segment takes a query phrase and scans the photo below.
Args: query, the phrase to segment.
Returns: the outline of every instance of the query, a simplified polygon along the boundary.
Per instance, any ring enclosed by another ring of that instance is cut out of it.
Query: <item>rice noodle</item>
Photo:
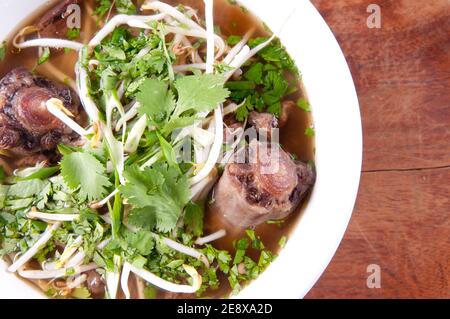
[[[186,285],[176,284],[165,280],[146,270],[142,268],[139,268],[127,262],[126,261],[125,266],[129,267],[130,271],[153,285],[162,289],[168,291],[176,293],[195,293],[201,286],[202,281],[202,277],[198,273],[193,267],[187,265],[183,265],[184,270],[192,277],[193,285]]]
[[[72,276],[95,269],[100,267],[94,263],[90,263],[90,264],[72,267],[68,267],[59,269],[49,270],[19,270],[17,271],[20,276],[24,278],[31,279],[54,279],[64,277]]]
[[[112,32],[113,32],[116,27],[120,25],[127,24],[131,27],[144,28],[151,28],[147,23],[160,20],[164,18],[166,14],[159,14],[148,16],[130,15],[122,14],[118,14],[111,19],[91,40],[89,43],[89,47],[94,47],[100,44],[102,40],[108,36]]]
[[[47,227],[46,231],[42,234],[35,244],[16,261],[8,267],[8,272],[15,272],[32,258],[39,250],[43,248],[46,244],[52,237],[55,231],[61,226],[61,222],[58,222],[48,227]]]
[[[207,236],[198,238],[195,242],[196,245],[203,245],[210,242],[214,241],[223,237],[226,236],[226,230],[222,229],[218,231]]]

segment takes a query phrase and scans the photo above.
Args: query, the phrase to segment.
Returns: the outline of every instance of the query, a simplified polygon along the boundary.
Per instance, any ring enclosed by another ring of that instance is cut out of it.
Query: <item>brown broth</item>
[[[297,156],[300,161],[314,161],[314,139],[304,135],[305,129],[312,125],[312,115],[296,107],[291,114],[287,123],[280,131],[281,144],[285,150]],[[219,26],[223,36],[236,35],[243,35],[253,27],[257,27],[254,36],[262,36],[267,34],[262,23],[248,12],[237,5],[232,5],[226,0],[215,0],[215,24]],[[0,63],[0,77],[4,76],[7,72],[18,66],[24,66],[30,69],[35,69],[38,73],[56,81],[60,80],[48,67],[48,62],[36,67],[38,56],[37,49],[28,49],[17,51],[10,42],[5,60]],[[288,236],[299,220],[302,211],[308,200],[307,197],[296,211],[279,224],[261,224],[255,228],[256,233],[262,240],[267,249],[277,254],[280,249],[278,242],[282,236]],[[74,79],[74,67],[77,57],[75,52],[67,52],[52,50],[51,58],[49,62],[66,76]],[[82,4],[82,28],[81,39],[86,43],[95,32],[96,20],[91,14],[95,4],[95,0],[84,0]],[[214,246],[219,249],[225,249],[234,253],[233,241],[246,236],[244,230],[238,230],[228,227],[228,236],[214,242]],[[224,224],[218,219],[214,211],[210,209],[206,213],[204,234],[208,234],[223,228]],[[198,9],[200,17],[204,16],[203,0],[162,0],[173,5],[182,4]],[[36,23],[43,12],[52,7],[58,1],[53,1],[43,7],[22,23],[20,27],[11,33],[11,37],[24,26]],[[220,289],[214,291],[210,290],[206,294],[211,297],[223,297],[231,292],[225,276],[219,276],[221,283]],[[306,97],[300,80],[298,86],[298,91],[287,97],[287,100],[297,101],[300,97]],[[157,297],[162,298],[179,297],[175,294],[160,292]],[[255,261],[259,256],[258,251],[249,250],[249,254]],[[130,286],[135,287],[135,279],[130,277]],[[136,297],[136,289],[131,289],[135,291],[132,295]],[[181,298],[187,298],[184,294]]]

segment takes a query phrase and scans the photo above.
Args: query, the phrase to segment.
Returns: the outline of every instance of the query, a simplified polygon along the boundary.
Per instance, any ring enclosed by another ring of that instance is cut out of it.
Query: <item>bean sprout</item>
[[[217,240],[225,236],[226,236],[226,230],[222,229],[218,231],[207,236],[198,238],[195,242],[196,245],[203,245],[210,242]]]
[[[46,213],[31,211],[26,214],[28,218],[33,219],[40,219],[47,222],[54,221],[72,221],[76,220],[81,216],[78,214],[60,214]]]
[[[187,265],[183,265],[184,270],[191,276],[192,280],[192,285],[182,285],[173,283],[165,280],[146,270],[142,268],[138,268],[131,264],[127,262],[125,264],[130,270],[132,272],[146,281],[164,290],[177,293],[195,293],[201,286],[202,281],[202,277],[198,273],[193,267]]]
[[[89,43],[89,47],[94,47],[100,44],[102,40],[108,36],[112,32],[113,32],[116,27],[120,25],[127,24],[131,27],[144,28],[150,28],[147,23],[160,20],[164,18],[166,14],[159,14],[150,16],[128,15],[120,14],[113,17],[95,36]]]
[[[61,226],[61,222],[58,222],[46,228],[46,230],[31,248],[26,252],[16,261],[10,266],[8,268],[8,272],[15,272],[32,258],[39,250],[43,248],[52,237],[55,231]]]
[[[50,270],[18,270],[18,273],[21,277],[29,279],[54,279],[64,277],[72,276],[95,269],[100,267],[94,263],[90,263],[90,264],[72,267]]]

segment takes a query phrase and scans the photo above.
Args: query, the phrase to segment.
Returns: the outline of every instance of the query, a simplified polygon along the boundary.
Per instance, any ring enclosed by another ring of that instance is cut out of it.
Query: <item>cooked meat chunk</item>
[[[56,155],[54,159],[53,156],[49,156],[47,153],[46,155],[39,153],[34,154],[25,156],[21,156],[16,159],[11,160],[10,158],[9,162],[11,163],[17,168],[25,168],[30,167],[42,162],[46,165],[50,162],[55,162],[56,157]]]
[[[87,272],[87,287],[88,289],[91,293],[92,297],[97,298],[101,298],[104,296],[105,292],[105,284],[103,279],[99,273],[94,270],[90,270],[92,271]]]
[[[66,11],[71,4],[78,4],[80,0],[62,0],[55,6],[43,15],[39,21],[37,25],[40,30],[41,36],[48,36],[55,37],[55,35],[62,37],[66,37],[67,29],[67,23],[66,19],[71,12]]]
[[[246,163],[235,163],[227,164],[223,174],[216,186],[214,192],[213,210],[223,216],[231,225],[243,227],[255,226],[268,220],[282,219],[294,211],[314,183],[315,179],[315,174],[311,168],[304,163],[293,161],[289,155],[276,144],[270,144],[253,141],[245,152]]]
[[[249,115],[248,119],[248,123],[255,128],[258,132],[265,131],[268,137],[270,138],[273,129],[278,127],[278,121],[276,117],[272,114],[266,113],[261,113],[254,111],[252,111]]]
[[[78,137],[72,130],[47,110],[45,102],[51,98],[57,98],[61,100],[66,108],[76,116],[75,120],[80,120],[80,103],[76,94],[68,87],[54,83],[42,77],[34,75],[24,68],[16,68],[0,80],[0,149],[8,150],[14,154],[25,155],[52,150],[61,142],[68,143],[75,141]]]

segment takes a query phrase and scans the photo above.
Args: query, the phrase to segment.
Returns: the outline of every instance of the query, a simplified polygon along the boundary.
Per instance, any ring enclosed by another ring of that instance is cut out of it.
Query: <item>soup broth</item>
[[[10,41],[5,59],[0,64],[0,76],[2,77],[14,68],[22,66],[55,81],[74,84],[75,78],[74,66],[78,58],[78,54],[70,50],[51,50],[51,58],[45,63],[38,65],[38,48],[19,50],[15,49]],[[294,108],[290,113],[287,124],[280,129],[280,141],[284,150],[292,154],[299,160],[306,162],[314,162],[314,138],[305,134],[306,130],[312,126],[312,114],[299,108]],[[231,4],[226,0],[216,0],[214,10],[214,21],[217,26],[221,36],[225,38],[232,35],[243,36],[250,28],[256,28],[253,37],[264,36],[268,34],[262,22],[255,17],[248,11],[237,4]],[[280,252],[280,240],[284,237],[289,238],[289,233],[296,225],[301,215],[302,209],[307,202],[307,197],[293,213],[281,221],[269,223],[263,223],[255,227],[254,231],[264,244],[266,249],[276,254]],[[82,21],[81,32],[77,41],[88,42],[98,30],[98,22],[96,17],[93,13],[97,4],[95,0],[85,0],[80,3]],[[235,253],[235,243],[238,239],[246,236],[245,229],[237,230],[229,226],[227,235],[211,244],[218,249],[228,250],[233,257]],[[206,211],[204,223],[204,234],[209,234],[224,228],[223,224],[216,217],[217,213],[210,208]],[[222,297],[230,295],[231,289],[226,277],[222,273],[218,278],[221,283],[219,289],[208,289],[204,295],[210,297]],[[204,5],[202,0],[166,0],[167,4],[189,6],[198,10],[198,15],[202,20],[204,17]],[[57,0],[44,6],[30,18],[24,21],[14,34],[24,26],[36,24],[44,12],[56,4]],[[307,99],[302,85],[298,80],[297,89],[283,99],[295,102],[302,98]],[[137,285],[145,285],[142,280],[132,275],[129,279],[132,298],[144,297],[139,295]],[[156,298],[195,297],[195,295],[181,295],[157,290]],[[8,165],[10,174],[15,167],[14,159],[2,156],[2,161]],[[248,255],[256,261],[259,257],[259,250],[249,248]],[[42,287],[42,281],[38,280],[33,283]],[[34,267],[39,268],[39,264],[34,264]],[[144,1],[136,1],[137,5]],[[54,38],[59,36],[55,33]],[[110,14],[114,14],[113,10]]]

